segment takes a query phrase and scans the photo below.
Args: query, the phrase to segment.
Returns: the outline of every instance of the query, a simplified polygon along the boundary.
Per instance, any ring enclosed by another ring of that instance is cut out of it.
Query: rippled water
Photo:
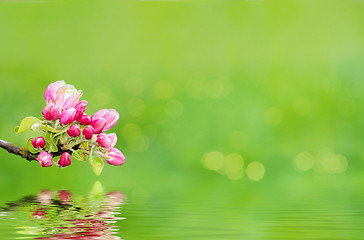
[[[78,195],[63,189],[55,191],[43,190],[33,195],[25,196],[20,199],[0,204],[0,239],[364,239],[364,211],[362,206],[363,200],[360,188],[344,192],[345,186],[328,191],[324,189],[308,190],[267,191],[271,194],[249,190],[249,194],[242,198],[237,197],[227,189],[225,193],[206,196],[196,194],[187,198],[169,198],[167,193],[164,199],[160,197],[143,201],[134,201],[120,191],[103,192],[101,185],[97,182],[90,194],[86,196]]]

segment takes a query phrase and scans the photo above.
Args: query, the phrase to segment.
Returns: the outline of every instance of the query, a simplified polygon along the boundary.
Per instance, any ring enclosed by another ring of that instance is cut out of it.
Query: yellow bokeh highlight
[[[265,173],[265,169],[263,164],[259,162],[255,161],[252,162],[248,164],[246,171],[247,176],[250,180],[257,181],[261,180],[264,177]]]
[[[332,174],[344,173],[347,169],[348,165],[348,162],[345,156],[338,154],[330,153],[326,153],[326,154],[322,156],[321,163],[322,168],[324,171],[329,173]]]
[[[224,164],[224,157],[222,153],[217,151],[210,151],[212,152],[208,152],[203,159],[203,164],[207,169],[216,171],[222,168]]]
[[[315,159],[310,153],[306,152],[302,152],[298,154],[297,154],[294,160],[294,165],[297,170],[302,171],[306,171],[311,169],[312,168],[313,168],[315,161]]]
[[[241,179],[244,175],[243,166],[244,168],[244,161],[241,155],[237,153],[232,153],[228,155],[227,155],[225,159],[225,173],[229,179],[233,180],[237,180]]]
[[[264,114],[264,119],[267,124],[271,126],[275,126],[280,124],[282,120],[282,113],[280,109],[275,107],[270,107],[272,108],[267,109]]]

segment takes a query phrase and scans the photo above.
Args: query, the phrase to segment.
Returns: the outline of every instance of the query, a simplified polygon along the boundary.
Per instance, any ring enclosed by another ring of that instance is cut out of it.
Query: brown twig
[[[20,147],[14,144],[0,139],[0,147],[6,150],[10,153],[20,156],[23,158],[27,159],[29,161],[37,160],[36,159],[38,155],[39,154],[33,154],[28,151],[26,147]],[[62,150],[59,148],[58,152],[52,153],[52,155],[53,157],[61,155],[65,152],[69,152],[71,155],[72,153],[69,149],[68,151]]]

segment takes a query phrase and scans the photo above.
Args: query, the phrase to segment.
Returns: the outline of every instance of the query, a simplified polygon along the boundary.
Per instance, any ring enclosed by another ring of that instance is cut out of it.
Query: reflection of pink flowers
[[[107,194],[106,195],[107,199],[107,203],[112,206],[118,205],[124,201],[126,197],[125,196],[122,192],[118,191],[114,191],[112,192],[111,192]]]
[[[47,207],[37,207],[35,211],[31,211],[31,218],[35,221],[41,221],[42,228],[45,229],[43,234],[50,234],[45,237],[33,238],[36,239],[46,239],[50,240],[55,239],[77,239],[81,240],[86,239],[110,239],[108,240],[116,239],[120,240],[120,237],[113,235],[117,232],[116,226],[112,224],[118,219],[122,219],[115,216],[118,212],[118,207],[115,206],[119,204],[125,199],[125,195],[118,191],[114,191],[107,194],[99,201],[95,202],[94,198],[90,203],[82,199],[82,206],[87,206],[82,208],[82,212],[77,204],[77,200],[73,201],[72,198],[72,194],[66,190],[59,190],[56,199],[59,199],[60,203],[56,200],[53,202],[51,201],[54,194],[48,190],[42,190],[37,196],[37,200],[42,203],[46,203]],[[50,226],[52,228],[51,232],[47,232]],[[89,204],[93,204],[90,208],[88,208]],[[100,209],[99,211],[95,212],[96,209]],[[56,235],[52,233],[57,232]],[[56,215],[52,214],[56,212]]]
[[[32,214],[32,218],[37,219],[44,219],[44,215],[48,214],[47,213],[43,211],[39,210],[37,211],[36,211]]]
[[[38,193],[37,197],[37,201],[41,203],[43,205],[50,205],[51,203],[52,198],[53,194],[51,191],[47,190],[43,190],[39,193]]]
[[[72,196],[70,192],[66,190],[61,190],[58,192],[58,196],[61,202],[65,204],[66,203],[68,203],[72,201]]]

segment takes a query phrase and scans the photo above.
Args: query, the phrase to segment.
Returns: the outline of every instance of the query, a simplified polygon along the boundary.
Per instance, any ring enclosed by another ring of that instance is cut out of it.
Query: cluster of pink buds
[[[42,136],[37,137],[28,141],[28,151],[34,154],[38,154],[37,160],[42,167],[47,167],[52,166],[53,162],[59,167],[66,167],[70,165],[73,159],[84,161],[88,158],[96,174],[100,174],[103,166],[105,162],[115,166],[122,165],[125,160],[124,156],[115,146],[117,141],[117,137],[115,133],[104,133],[113,127],[117,122],[119,118],[118,112],[114,109],[103,109],[98,111],[93,115],[89,115],[85,114],[86,108],[89,102],[80,99],[82,95],[82,90],[78,90],[72,85],[67,84],[62,80],[50,84],[47,88],[44,95],[46,101],[46,105],[42,112],[44,119],[40,119],[32,117],[28,117],[23,120],[17,131],[24,131],[24,126],[31,126],[31,130],[41,133]],[[57,155],[62,155],[56,163],[52,157]]]

